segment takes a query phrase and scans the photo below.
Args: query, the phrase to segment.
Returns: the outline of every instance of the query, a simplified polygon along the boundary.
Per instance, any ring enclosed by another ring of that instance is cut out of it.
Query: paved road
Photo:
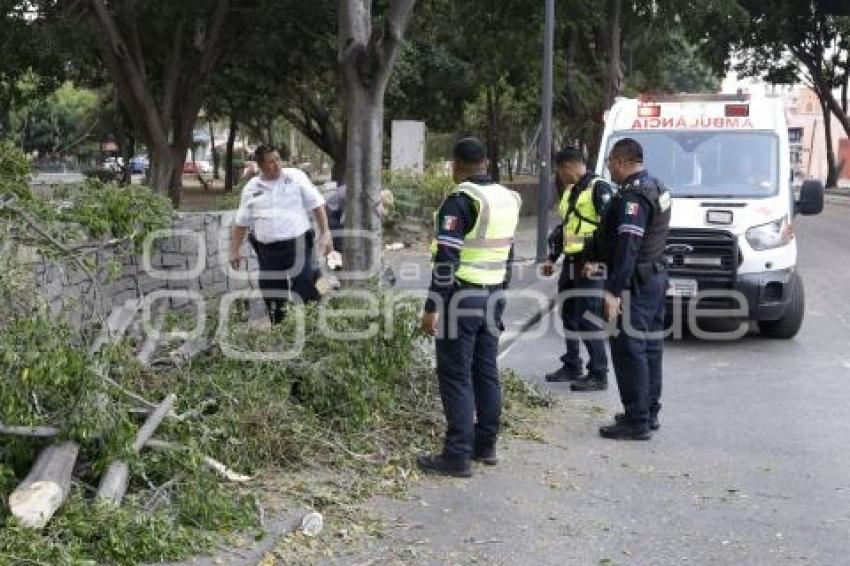
[[[850,273],[850,201],[832,200],[823,216],[798,220],[798,230],[808,306],[804,328],[794,341],[770,341],[753,334],[733,343],[667,342],[665,353],[665,389],[661,431],[648,443],[619,443],[598,438],[596,430],[618,407],[615,387],[605,393],[571,394],[562,385],[552,389],[564,400],[542,443],[511,441],[502,446],[503,464],[493,469],[477,468],[474,480],[426,480],[409,501],[377,499],[368,508],[391,524],[387,536],[339,563],[503,564],[848,564],[850,549],[850,304],[847,291]],[[520,341],[503,356],[502,364],[517,369],[534,382],[555,366],[561,340],[551,328],[545,337]]]

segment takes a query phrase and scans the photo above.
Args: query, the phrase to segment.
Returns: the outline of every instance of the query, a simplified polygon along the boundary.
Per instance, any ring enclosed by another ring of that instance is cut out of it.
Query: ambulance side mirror
[[[808,180],[803,183],[800,192],[800,198],[795,204],[795,214],[810,215],[816,215],[822,213],[824,206],[824,186],[820,181],[814,180]]]

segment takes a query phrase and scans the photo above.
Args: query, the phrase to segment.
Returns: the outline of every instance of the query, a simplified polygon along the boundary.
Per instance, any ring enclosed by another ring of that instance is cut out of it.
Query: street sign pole
[[[554,0],[545,0],[545,24],[542,102],[542,121],[541,136],[539,146],[540,170],[538,201],[537,261],[542,262],[546,260],[548,253],[547,239],[548,233],[548,207],[550,200],[550,189],[552,170],[552,121],[553,87],[554,31],[555,18],[554,7]]]

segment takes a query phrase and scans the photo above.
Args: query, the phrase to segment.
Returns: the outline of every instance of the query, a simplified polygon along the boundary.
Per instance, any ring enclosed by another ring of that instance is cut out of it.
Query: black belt
[[[294,238],[289,239],[277,240],[267,243],[257,240],[253,233],[249,237],[250,241],[255,247],[272,250],[275,249],[282,249],[290,247],[296,242],[302,238],[306,239],[308,245],[311,245],[313,240],[313,233],[311,228],[303,234]]]
[[[467,289],[482,290],[490,291],[491,292],[504,290],[504,284],[488,285],[470,283],[456,278],[455,285],[458,289],[463,290]]]

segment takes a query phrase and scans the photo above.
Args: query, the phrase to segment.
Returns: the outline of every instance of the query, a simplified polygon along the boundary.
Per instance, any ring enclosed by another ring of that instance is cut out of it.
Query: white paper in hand
[[[337,251],[333,251],[326,256],[326,261],[329,268],[333,270],[336,270],[341,268],[343,264],[342,255]]]

